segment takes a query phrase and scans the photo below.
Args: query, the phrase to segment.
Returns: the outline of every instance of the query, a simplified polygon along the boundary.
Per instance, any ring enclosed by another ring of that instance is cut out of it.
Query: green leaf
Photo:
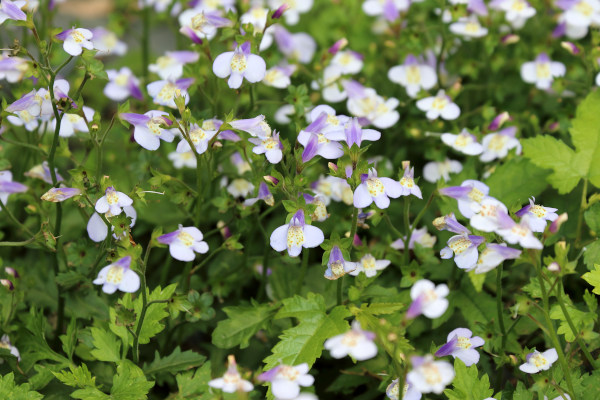
[[[90,352],[94,357],[101,361],[115,362],[119,362],[121,359],[120,353],[121,343],[118,339],[112,332],[101,329],[100,328],[92,327],[91,332],[95,349]]]
[[[129,360],[123,360],[117,367],[117,375],[114,376],[113,381],[113,386],[111,390],[111,398],[115,400],[143,400],[147,399],[147,394],[154,385],[154,382],[147,381],[143,371]]]
[[[96,388],[90,388],[86,388],[77,390],[70,394],[72,398],[84,400],[110,400],[111,396],[108,395]]]
[[[595,264],[600,264],[600,240],[596,240],[590,244],[585,247],[584,257],[584,262],[589,270],[593,270]]]
[[[572,122],[572,126],[570,130],[572,141],[577,151],[576,158],[577,167],[584,178],[586,176],[595,187],[600,187],[600,112],[600,92],[594,90],[581,102],[577,108],[575,117]]]
[[[227,307],[223,309],[229,318],[219,322],[216,329],[213,331],[212,338],[213,343],[218,347],[223,348],[231,348],[237,346],[245,348],[249,345],[249,341],[259,330],[268,327],[269,323],[275,312],[275,306],[268,304],[255,304],[232,307]]]
[[[276,314],[275,318],[278,319],[289,317],[297,318],[302,321],[311,319],[314,317],[321,317],[326,311],[325,299],[320,295],[309,292],[306,299],[296,294],[294,297],[282,300],[283,306]]]
[[[30,383],[25,383],[18,386],[14,381],[14,374],[11,372],[4,376],[0,376],[0,399],[21,400],[35,400],[42,399],[43,395],[35,391],[30,390]]]
[[[453,389],[447,389],[443,392],[448,398],[450,400],[479,400],[487,398],[493,394],[493,390],[489,388],[490,386],[489,377],[484,373],[480,379],[478,376],[478,372],[476,364],[468,367],[459,359],[456,359],[454,365],[456,375],[452,383],[453,385]]]
[[[363,303],[361,306],[361,311],[366,312],[372,315],[392,314],[404,308],[405,308],[405,304],[401,303]]]
[[[176,380],[179,392],[177,395],[176,399],[213,400],[212,394],[208,393],[209,390],[208,383],[211,379],[211,365],[209,361],[200,368],[193,372],[192,371],[176,375]],[[204,394],[207,396],[202,396],[198,397],[198,396]]]
[[[65,335],[61,335],[60,338],[62,345],[63,350],[71,360],[77,341],[77,326],[76,319],[72,318],[67,328],[67,331]]]
[[[69,368],[70,372],[66,370],[59,372],[53,372],[54,376],[63,383],[68,386],[80,388],[84,388],[89,387],[96,388],[95,377],[93,377],[85,364],[80,365],[82,366],[78,366],[70,365]]]
[[[586,223],[591,230],[597,233],[600,233],[600,201],[593,204],[585,211],[584,216]]]
[[[598,295],[600,295],[600,265],[596,264],[594,264],[594,270],[586,273],[581,277],[585,280],[591,285],[594,287],[593,292],[594,293]]]
[[[515,400],[533,400],[534,397],[533,392],[528,390],[523,383],[524,382],[519,381],[517,385],[516,390],[514,391],[512,399]]]
[[[587,325],[594,325],[594,314],[589,312],[582,311],[567,303],[565,306],[576,330],[579,331]],[[550,319],[561,320],[560,325],[557,331],[560,334],[564,334],[566,341],[571,342],[575,341],[575,337],[567,322],[562,310],[558,304],[552,306],[550,313]]]
[[[540,168],[527,159],[519,157],[520,158],[514,158],[497,167],[491,175],[485,182],[490,188],[490,195],[508,205],[518,202],[524,203],[531,196],[538,196],[547,186],[546,178],[549,174],[545,170]]]
[[[155,353],[155,359],[149,365],[145,365],[143,369],[146,376],[155,376],[162,373],[168,373],[175,374],[178,372],[199,366],[207,359],[203,356],[193,351],[189,350],[182,352],[179,347],[176,347],[172,353],[165,357],[161,358],[157,350]]]

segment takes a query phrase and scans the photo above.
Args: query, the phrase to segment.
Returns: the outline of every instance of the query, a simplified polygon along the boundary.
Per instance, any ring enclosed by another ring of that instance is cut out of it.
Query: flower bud
[[[274,186],[277,186],[279,182],[279,180],[272,176],[268,175],[264,176],[263,175],[263,179],[268,183],[270,183]]]
[[[4,269],[7,274],[17,279],[21,277],[20,276],[19,274],[14,268],[10,267],[5,267]]]
[[[336,164],[332,162],[328,162],[328,166],[333,172],[337,172],[338,170],[338,168]]]
[[[549,228],[550,232],[552,233],[556,233],[559,229],[562,224],[568,220],[568,215],[565,211],[565,213],[561,214],[556,220],[552,222]]]
[[[0,279],[0,284],[1,284],[5,287],[10,291],[12,291],[14,290],[14,286],[12,282],[10,280],[6,279]]]
[[[503,36],[501,39],[501,43],[505,45],[508,45],[513,44],[519,42],[520,38],[518,35],[514,34],[510,34]]]
[[[561,41],[561,47],[562,47],[566,50],[573,55],[576,55],[580,53],[581,51],[576,44],[567,41],[563,41],[562,43]]]
[[[557,273],[561,271],[560,265],[556,262],[553,262],[549,264],[548,267],[547,267],[550,272],[555,272]]]
[[[333,55],[334,55],[348,44],[348,40],[346,38],[342,38],[335,42],[328,50],[329,53]]]
[[[495,117],[488,127],[488,130],[492,131],[496,131],[497,130],[506,122],[512,119],[509,114],[508,112],[502,112],[502,113]]]
[[[272,19],[279,19],[285,11],[289,9],[290,7],[289,5],[284,3],[285,4],[281,5],[274,13],[273,12]]]

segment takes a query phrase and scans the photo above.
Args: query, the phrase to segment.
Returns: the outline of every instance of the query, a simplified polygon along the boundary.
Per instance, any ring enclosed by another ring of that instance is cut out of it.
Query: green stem
[[[337,306],[342,305],[343,299],[343,291],[344,281],[344,277],[343,275],[337,279]]]
[[[2,201],[1,199],[0,202],[0,209],[4,211],[8,216],[11,221],[12,221],[30,236],[34,236],[34,234],[23,224],[14,216]]]
[[[141,278],[142,300],[142,309],[134,337],[133,350],[132,348],[133,355],[133,359],[134,363],[138,364],[139,360],[139,338],[148,306],[154,302],[148,303],[147,299],[146,286],[146,276],[145,276],[147,264],[152,246],[152,240],[150,240],[147,247],[145,252],[144,259],[141,265]]]
[[[388,214],[386,212],[384,215],[384,218],[388,224],[393,233],[400,238],[401,238],[404,236],[393,224],[390,219]]]
[[[25,246],[35,241],[36,239],[35,237],[31,237],[30,239],[24,241],[16,242],[12,242],[8,241],[0,242],[0,247],[14,247]]]
[[[354,238],[356,234],[357,228],[358,213],[358,209],[354,207],[353,210],[352,218],[352,222],[350,234],[351,243],[354,243]]]
[[[406,196],[404,199],[404,213],[405,235],[403,257],[403,265],[408,265],[410,257],[410,240],[412,235],[412,231],[410,221],[410,197]]]
[[[142,66],[143,68],[142,75],[144,79],[144,84],[148,84],[148,76],[149,54],[150,16],[149,6],[145,6],[142,11],[143,26],[142,41]]]
[[[502,288],[502,281],[503,263],[500,263],[497,269],[497,278],[496,282],[497,286],[496,291],[496,295],[497,313],[499,325],[502,336],[502,354],[504,357],[505,351],[505,347],[507,336],[507,334],[504,322],[503,313]]]
[[[436,193],[436,190],[434,190],[429,197],[427,202],[423,209],[417,215],[413,221],[412,226],[413,230],[416,227],[418,223],[425,213],[428,208],[431,204]]]
[[[297,284],[294,293],[296,294],[300,294],[301,288],[302,288],[308,267],[309,250],[308,248],[304,248],[302,258],[302,263],[300,276],[297,282]]]
[[[580,240],[581,242],[582,232],[583,218],[584,212],[587,207],[587,194],[588,180],[584,178],[583,183],[584,181],[581,200],[578,217],[577,226],[575,245],[576,248],[579,248]]]

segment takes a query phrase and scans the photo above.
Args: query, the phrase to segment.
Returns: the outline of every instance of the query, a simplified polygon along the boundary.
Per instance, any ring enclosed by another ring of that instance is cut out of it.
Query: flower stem
[[[300,294],[301,289],[304,282],[304,278],[305,278],[308,267],[309,250],[308,248],[304,248],[303,253],[302,263],[300,276],[298,279],[296,287],[294,293],[296,294]]]
[[[358,209],[354,207],[353,210],[352,218],[352,222],[350,234],[351,243],[355,242],[354,241],[354,238],[356,234],[357,229]]]
[[[496,295],[497,313],[499,325],[502,336],[502,354],[504,357],[505,351],[505,347],[507,338],[507,334],[504,322],[503,315],[502,287],[502,281],[503,263],[500,263],[497,269],[497,282]]]
[[[14,222],[17,225],[30,236],[34,236],[34,234],[23,224],[14,216],[2,201],[1,199],[0,201],[0,210],[2,210],[6,213],[10,220]]]
[[[142,301],[142,309],[134,337],[133,348],[132,350],[133,354],[133,359],[134,363],[138,364],[139,360],[139,338],[144,320],[147,310],[149,305],[147,300],[146,285],[146,276],[145,278],[146,268],[152,246],[152,240],[150,240],[146,249],[143,262],[141,264],[141,279]]]
[[[405,235],[404,245],[403,260],[403,265],[408,265],[410,257],[410,240],[412,235],[412,231],[410,221],[410,197],[406,196],[404,199],[404,213]]]
[[[149,29],[150,25],[150,11],[148,6],[145,6],[142,11],[143,32],[142,33],[142,66],[143,68],[142,75],[144,79],[144,84],[148,84],[148,76],[149,54],[149,37],[150,33]]]
[[[337,279],[337,306],[342,305],[343,299],[343,290],[344,276],[341,276],[341,277]]]
[[[584,178],[583,183],[584,181],[581,200],[578,217],[576,234],[575,247],[579,249],[582,235],[582,231],[583,219],[584,212],[587,207],[587,196],[588,180]]]

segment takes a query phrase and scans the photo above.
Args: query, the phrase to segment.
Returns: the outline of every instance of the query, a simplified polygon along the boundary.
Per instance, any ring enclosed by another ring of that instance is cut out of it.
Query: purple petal
[[[550,59],[546,52],[541,52],[537,57],[535,61],[538,63],[546,63],[550,62]]]
[[[552,33],[552,37],[556,39],[557,38],[562,37],[566,32],[566,22],[564,22],[559,24],[558,24]]]
[[[457,199],[462,198],[467,195],[469,194],[472,189],[472,187],[466,186],[455,186],[451,187],[448,187],[439,189],[439,193],[443,195]]]
[[[6,181],[0,181],[0,193],[18,193],[27,191],[28,187],[25,185],[18,182]]]
[[[9,112],[22,111],[28,109],[34,102],[36,92],[33,89],[33,91],[25,95],[21,98],[17,100],[7,107],[5,110]]]
[[[152,119],[148,116],[143,114],[129,113],[120,113],[120,118],[134,125],[146,125],[149,120]]]
[[[265,182],[261,182],[260,186],[259,184],[258,198],[260,199],[264,199],[271,196],[271,194],[268,187]]]
[[[198,44],[202,44],[203,42],[202,38],[201,38],[197,35],[193,29],[187,26],[184,26],[180,28],[179,32],[191,39],[194,43]]]
[[[195,62],[199,59],[199,54],[195,52],[191,51],[174,51],[172,52],[167,52],[167,55],[172,58],[183,64]]]
[[[169,244],[173,242],[176,238],[179,233],[179,230],[178,230],[159,236],[157,239],[158,242],[164,244]]]
[[[311,159],[315,156],[318,150],[318,138],[315,134],[311,134],[310,137],[309,141],[306,146],[302,154],[302,161],[305,163]]]
[[[279,366],[276,367],[262,373],[258,376],[258,379],[262,381],[266,381],[270,382],[274,380],[275,377],[279,371],[281,367]]]
[[[349,147],[356,143],[360,147],[362,139],[362,130],[359,123],[357,118],[353,118],[346,128],[345,132],[346,134],[346,141]]]
[[[386,0],[383,7],[383,16],[390,22],[392,22],[399,18],[399,12],[398,8],[394,5],[394,0]]]
[[[139,87],[132,79],[130,79],[127,85],[131,95],[135,98],[139,100],[143,100],[143,95],[140,88]]]
[[[413,301],[409,307],[409,308],[406,313],[406,318],[410,319],[414,318],[418,316],[422,313],[423,302],[424,298],[422,295],[420,295]]]
[[[56,35],[55,37],[60,40],[65,40],[73,30],[74,29],[68,29]]]
[[[315,133],[320,133],[327,124],[327,119],[328,115],[326,112],[322,112],[305,130],[305,131]]]
[[[408,54],[405,59],[404,61],[404,65],[408,66],[412,66],[420,64],[419,63],[417,59],[414,55],[410,54]]]
[[[339,247],[338,246],[334,246],[331,251],[329,259],[329,264],[332,264],[337,262],[344,263],[345,261],[343,257],[342,253]]]
[[[445,222],[446,224],[446,228],[448,231],[460,234],[465,233],[470,233],[469,229],[464,226],[457,221],[457,220],[450,218],[446,218]]]
[[[473,245],[477,247],[478,246],[485,241],[485,238],[481,236],[473,235],[468,235],[469,240],[471,241]]]
[[[178,88],[184,90],[186,90],[194,83],[195,79],[193,78],[184,78],[182,79],[178,79],[175,83]]]
[[[515,213],[516,216],[520,218],[528,212],[532,206],[531,205],[527,205],[525,206]]]
[[[454,335],[452,339],[442,346],[435,354],[436,357],[441,357],[449,355],[457,348],[458,339],[458,335]]]
[[[498,253],[505,259],[515,259],[519,257],[522,252],[521,250],[515,249],[510,247],[492,243],[493,244],[488,244],[487,247],[492,249]]]
[[[303,227],[305,226],[305,222],[304,211],[302,210],[298,210],[294,215],[290,221],[290,225],[300,226]]]
[[[129,268],[130,266],[131,260],[131,256],[125,256],[114,263],[114,265],[117,265],[123,268]]]
[[[8,1],[4,0],[1,5],[4,12],[5,13],[7,14],[10,19],[15,20],[26,20],[27,18],[25,13],[11,1]]]

